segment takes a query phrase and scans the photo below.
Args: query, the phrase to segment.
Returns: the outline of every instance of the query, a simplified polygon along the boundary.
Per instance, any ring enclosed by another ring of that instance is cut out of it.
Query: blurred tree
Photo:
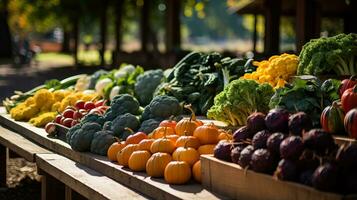
[[[12,54],[11,34],[10,31],[8,23],[8,0],[0,0],[0,45],[1,43],[0,50],[0,58],[10,58]]]

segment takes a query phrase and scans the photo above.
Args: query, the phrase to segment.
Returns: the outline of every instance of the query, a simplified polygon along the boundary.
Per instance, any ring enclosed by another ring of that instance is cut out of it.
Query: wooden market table
[[[27,138],[29,142],[38,146],[47,151],[54,152],[51,154],[36,154],[35,159],[41,173],[50,174],[55,179],[62,181],[66,181],[67,186],[71,187],[76,190],[84,196],[91,199],[103,199],[92,195],[92,191],[88,190],[88,188],[94,187],[98,189],[112,187],[110,184],[94,184],[95,182],[100,183],[102,177],[116,182],[128,190],[132,197],[139,193],[142,195],[141,198],[147,197],[157,199],[225,199],[225,197],[213,193],[203,188],[203,186],[193,181],[185,185],[169,185],[162,179],[149,177],[146,173],[140,172],[134,172],[115,163],[109,161],[106,157],[97,155],[90,153],[85,153],[73,151],[69,145],[61,140],[48,137],[44,129],[34,127],[28,123],[15,121],[7,114],[4,107],[0,107],[0,126],[7,127],[2,129],[15,132],[23,138]],[[84,189],[87,188],[87,192],[77,190],[80,188],[74,188],[77,184],[76,180],[82,176],[81,172],[76,170],[84,170],[89,174],[102,174],[96,178],[91,178],[91,180],[86,180],[80,181]],[[61,169],[55,166],[66,166]],[[18,145],[13,142],[16,150]],[[109,195],[106,199],[112,199]],[[124,196],[118,199],[125,199]],[[2,134],[0,129],[0,139]],[[71,176],[74,174],[79,176]],[[108,191],[112,191],[110,188]]]

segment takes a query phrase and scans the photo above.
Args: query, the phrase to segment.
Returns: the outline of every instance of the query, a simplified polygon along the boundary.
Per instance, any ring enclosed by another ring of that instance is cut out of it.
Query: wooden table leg
[[[65,197],[66,196],[65,200],[86,200],[88,199],[84,197],[80,194],[74,190],[67,186],[65,186],[65,195],[66,193]]]
[[[65,185],[61,182],[56,179],[50,175],[42,171],[41,174],[42,174],[41,185],[41,199],[44,200],[61,200],[65,199]]]
[[[0,187],[7,187],[7,170],[8,154],[8,150],[6,146],[0,145]]]

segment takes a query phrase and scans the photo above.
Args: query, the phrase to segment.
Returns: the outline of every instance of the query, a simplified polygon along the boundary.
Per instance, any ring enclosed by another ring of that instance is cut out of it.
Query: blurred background
[[[193,50],[206,51],[218,51],[229,56],[253,56],[258,59],[282,52],[298,53],[304,43],[313,38],[324,36],[330,36],[344,32],[356,32],[357,26],[353,20],[357,18],[355,11],[357,0],[194,0],[0,0],[0,99],[8,95],[8,91],[19,90],[25,90],[41,83],[47,78],[60,78],[79,73],[89,73],[100,68],[113,68],[124,62],[141,65],[146,69],[159,67],[163,68],[172,66],[188,52]]]

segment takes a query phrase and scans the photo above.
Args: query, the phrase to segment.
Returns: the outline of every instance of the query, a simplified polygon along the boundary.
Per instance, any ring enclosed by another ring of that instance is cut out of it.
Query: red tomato
[[[94,103],[92,102],[86,102],[84,105],[84,109],[89,110],[94,109],[96,107]]]
[[[54,122],[60,124],[61,124],[61,121],[63,117],[62,115],[58,114],[55,118]]]
[[[62,113],[63,117],[68,118],[73,118],[75,111],[71,109],[67,109]]]
[[[79,110],[80,109],[84,109],[84,104],[86,103],[82,100],[77,100],[75,104],[75,107]]]
[[[74,120],[70,118],[65,118],[63,121],[62,125],[67,127],[70,128],[72,123]]]

